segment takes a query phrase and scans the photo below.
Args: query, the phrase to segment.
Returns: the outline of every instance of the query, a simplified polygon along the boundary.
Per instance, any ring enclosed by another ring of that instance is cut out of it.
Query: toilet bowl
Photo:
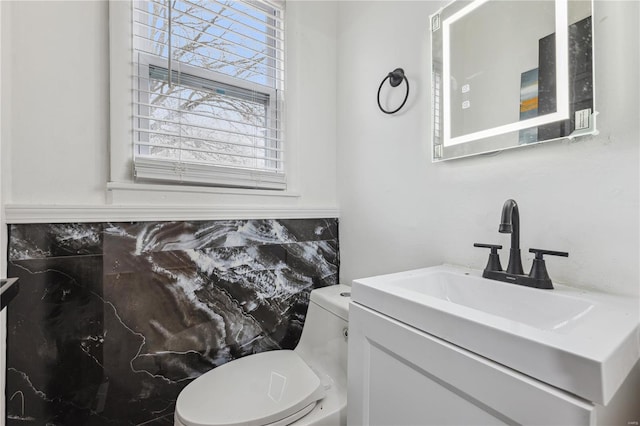
[[[294,350],[276,350],[247,356],[230,362],[205,373],[186,386],[178,396],[174,418],[174,426],[225,426],[346,425],[347,383],[347,337],[349,296],[350,286],[336,285],[313,290],[300,342]]]

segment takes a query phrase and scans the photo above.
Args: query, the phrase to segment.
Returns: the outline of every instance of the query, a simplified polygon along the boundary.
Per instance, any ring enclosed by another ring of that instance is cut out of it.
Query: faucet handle
[[[549,250],[541,249],[530,248],[528,252],[536,254],[535,259],[543,260],[543,255],[551,255],[564,257],[568,257],[569,253],[567,252],[553,251]]]
[[[481,243],[474,243],[474,247],[487,248],[488,248],[492,249],[492,253],[497,253],[497,249],[502,249],[502,245],[497,245]]]
[[[474,243],[474,247],[487,248],[491,249],[488,262],[484,270],[483,277],[487,271],[502,271],[502,268],[497,250],[502,249],[502,245],[498,245],[479,243]]]
[[[553,289],[552,283],[547,271],[545,262],[543,256],[546,255],[551,255],[564,257],[568,257],[568,252],[563,252],[540,249],[530,248],[528,252],[534,253],[535,257],[533,261],[529,277],[540,281],[540,288]]]

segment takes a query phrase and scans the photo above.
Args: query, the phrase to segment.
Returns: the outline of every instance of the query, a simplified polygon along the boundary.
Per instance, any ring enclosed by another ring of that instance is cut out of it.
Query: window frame
[[[273,67],[274,75],[270,76],[276,83],[273,88],[250,81],[232,77],[222,73],[175,61],[171,65],[172,76],[176,71],[210,82],[213,87],[216,83],[234,87],[246,92],[256,92],[268,97],[266,118],[267,149],[274,148],[282,151],[272,151],[280,165],[278,169],[264,170],[244,168],[227,165],[183,162],[179,160],[155,159],[140,156],[137,142],[138,129],[148,128],[149,124],[148,119],[142,118],[138,96],[143,96],[144,91],[139,90],[143,79],[148,85],[151,80],[149,69],[151,65],[169,72],[168,60],[136,49],[134,45],[134,8],[136,0],[130,1],[129,20],[130,25],[129,44],[132,59],[130,74],[131,111],[130,130],[131,150],[128,156],[131,160],[131,179],[139,183],[190,184],[212,187],[225,187],[254,189],[287,190],[287,170],[291,165],[286,161],[289,157],[284,149],[284,136],[285,128],[283,120],[285,116],[284,89],[284,77],[276,75],[280,72]],[[284,50],[278,51],[275,47],[276,41],[270,39],[274,44],[274,55],[269,57],[268,61],[274,61],[275,55],[280,55],[285,68]],[[286,38],[283,21],[281,30]],[[269,10],[278,11],[275,6]],[[275,19],[270,24],[275,24]]]

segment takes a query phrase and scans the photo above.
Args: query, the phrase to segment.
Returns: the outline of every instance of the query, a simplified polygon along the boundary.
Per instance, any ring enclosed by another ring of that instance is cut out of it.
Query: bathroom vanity
[[[349,332],[349,395],[348,423],[356,425],[537,424],[557,425],[636,424],[640,419],[640,363],[638,300],[585,291],[559,285],[553,290],[541,290],[482,278],[480,271],[444,265],[435,267],[357,280],[353,282]]]

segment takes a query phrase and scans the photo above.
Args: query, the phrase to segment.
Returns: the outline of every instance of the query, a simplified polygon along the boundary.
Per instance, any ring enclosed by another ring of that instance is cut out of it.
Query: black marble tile
[[[168,425],[173,426],[174,424],[174,415],[173,413],[171,414],[165,415],[161,417],[153,419],[137,425],[135,426],[166,426]]]
[[[277,222],[287,229],[290,234],[295,236],[296,241],[303,242],[329,240],[338,240],[338,218],[332,218],[330,219],[281,219]]]
[[[13,261],[8,264],[8,275],[20,277],[21,291],[8,309],[7,350],[7,383],[6,388],[8,425],[23,418],[32,418],[56,424],[70,424],[71,419],[81,425],[100,402],[100,386],[104,378],[103,365],[103,350],[104,334],[102,292],[102,256],[82,256]]]
[[[9,225],[9,260],[21,260],[65,256],[89,255],[102,253],[102,232],[103,224],[85,223],[73,223],[69,224],[17,224]]]
[[[126,242],[132,251],[139,253],[161,251],[167,251],[260,245],[292,243],[309,241],[336,240],[338,233],[338,219],[300,219],[278,220],[266,219],[264,220],[232,220],[177,222],[153,222],[111,223],[106,225],[105,230],[106,238],[118,236],[120,243]]]
[[[152,375],[161,372],[167,379],[178,380],[192,378],[213,367],[247,354],[284,347],[293,348],[299,338],[308,300],[308,294],[312,288],[336,283],[337,274],[335,245],[328,242],[147,253],[143,255],[108,250],[105,256],[105,297],[117,310],[120,318],[129,328],[145,337],[144,344],[133,365],[143,365]]]
[[[74,250],[103,253],[91,256],[72,256],[56,232],[56,228],[38,225],[32,230],[27,225],[11,234],[10,249],[15,246],[17,254],[9,266],[11,275],[21,277],[21,302],[10,306],[7,372],[7,424],[71,424],[158,425],[171,423],[177,394],[192,380],[212,368],[248,354],[282,348],[294,348],[300,338],[312,289],[337,283],[339,264],[337,219],[312,219],[308,220],[253,220],[193,222],[108,223],[87,227],[100,234],[84,238],[85,245],[74,245]],[[28,257],[23,247],[37,247],[43,259],[16,260]],[[38,229],[43,229],[54,236],[34,244]],[[102,243],[97,250],[94,242],[98,240]]]

